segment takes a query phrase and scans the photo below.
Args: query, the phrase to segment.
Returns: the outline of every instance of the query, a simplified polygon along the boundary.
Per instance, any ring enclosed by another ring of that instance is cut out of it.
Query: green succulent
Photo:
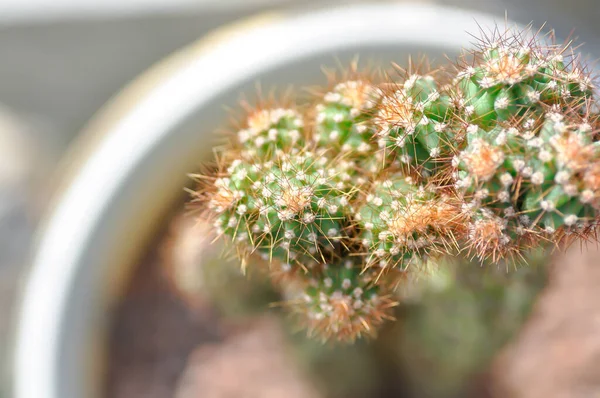
[[[303,147],[305,143],[304,134],[304,120],[302,115],[295,110],[290,108],[258,109],[250,114],[247,120],[247,127],[237,132],[237,139],[243,148],[241,154],[244,158],[251,159],[267,159],[282,152],[289,152]]]
[[[566,63],[563,54],[566,48],[550,45],[542,45],[538,39],[525,40],[525,35],[505,35],[490,43],[485,43],[474,53],[475,61],[460,67],[454,82],[457,98],[453,124],[457,147],[453,161],[455,187],[464,197],[466,209],[471,218],[466,239],[478,257],[494,261],[507,256],[518,257],[530,248],[544,241],[554,242],[555,231],[567,228],[595,219],[596,213],[591,203],[595,202],[595,190],[590,184],[598,156],[594,139],[596,119],[589,115],[592,92],[591,80],[576,63]],[[578,166],[564,156],[586,159],[586,166]],[[586,185],[583,175],[588,176]]]
[[[462,116],[467,121],[485,128],[492,128],[500,121],[507,121],[515,117],[521,117],[535,110],[543,112],[543,104],[572,108],[584,104],[592,95],[591,79],[577,67],[568,67],[563,54],[567,48],[540,42],[540,38],[526,38],[526,34],[507,34],[495,41],[483,43],[479,49],[473,53],[468,53],[469,58],[474,55],[475,61],[459,67],[454,84],[459,94],[460,104],[464,111]]]
[[[298,299],[291,302],[292,310],[299,315],[300,321],[308,330],[310,334],[315,335],[325,340],[334,337],[339,340],[353,341],[358,337],[375,334],[378,326],[390,317],[391,308],[395,305],[390,288],[384,284],[377,282],[377,272],[363,272],[363,265],[361,257],[350,257],[330,264],[324,264],[316,271],[306,275],[306,285],[300,294]]]
[[[395,311],[397,322],[383,328],[375,345],[377,350],[384,353],[393,367],[390,371],[403,386],[402,396],[425,398],[447,398],[481,396],[481,392],[475,388],[478,381],[485,373],[494,357],[519,331],[532,309],[535,297],[544,288],[547,278],[547,270],[544,257],[531,256],[530,265],[508,272],[505,268],[493,267],[483,267],[462,257],[434,262],[437,270],[419,282],[419,296],[410,300],[401,300]]]
[[[351,341],[362,335],[371,335],[388,316],[394,289],[407,292],[429,263],[464,252],[484,263],[497,265],[526,258],[537,249],[563,242],[566,237],[591,236],[600,208],[600,123],[592,82],[584,64],[568,53],[570,46],[556,46],[527,32],[508,32],[483,39],[476,48],[460,58],[455,75],[429,70],[414,73],[412,65],[402,77],[378,83],[367,77],[352,77],[333,86],[318,101],[251,111],[245,127],[237,133],[237,141],[224,148],[211,185],[196,192],[196,199],[206,204],[218,233],[233,241],[245,261],[253,252],[268,260],[274,283],[305,283],[302,299],[291,303],[310,332],[321,337]],[[358,76],[354,64],[344,76]]]
[[[376,86],[364,80],[350,80],[339,83],[330,91],[323,96],[323,102],[315,105],[314,130],[313,140],[320,148],[326,148],[337,153],[344,153],[351,157],[369,156],[373,151],[373,140],[372,113],[379,99],[380,91]]]
[[[353,166],[351,162],[339,161],[333,164],[325,157],[316,157],[312,152],[302,152],[291,155],[285,154],[267,162],[235,160],[226,170],[226,176],[216,179],[215,186],[216,191],[209,204],[218,215],[215,224],[220,233],[233,239],[247,251],[260,253],[265,259],[276,259],[286,263],[299,264],[304,267],[311,262],[321,262],[338,252],[344,243],[349,216],[351,212],[350,202],[356,193],[356,185],[353,181]]]
[[[434,170],[436,165],[449,151],[449,119],[452,103],[449,95],[441,88],[433,75],[422,75],[412,74],[403,82],[392,86],[382,98],[374,118],[375,123],[378,129],[378,142],[379,146],[391,160],[397,160],[410,169],[416,169],[422,174],[431,174]]]
[[[368,252],[367,265],[388,269],[393,268],[403,270],[418,264],[429,254],[443,247],[447,249],[451,244],[451,229],[460,222],[460,206],[449,196],[441,193],[436,188],[417,183],[415,178],[396,172],[387,178],[375,181],[365,197],[355,216],[360,227],[359,239]]]

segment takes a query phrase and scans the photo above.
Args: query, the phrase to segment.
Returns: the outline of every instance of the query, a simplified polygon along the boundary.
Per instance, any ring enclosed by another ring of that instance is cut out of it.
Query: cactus
[[[573,47],[555,45],[552,40],[524,32],[509,31],[482,39],[476,49],[467,51],[457,61],[455,71],[410,66],[397,77],[390,73],[382,82],[358,71],[353,63],[342,80],[336,80],[313,102],[250,109],[234,140],[219,152],[216,172],[204,177],[195,195],[220,235],[234,242],[245,266],[254,266],[252,254],[264,257],[274,285],[285,292],[290,285],[300,286],[300,298],[291,299],[288,306],[311,334],[325,340],[353,341],[360,336],[373,336],[380,325],[390,317],[394,291],[409,291],[430,265],[463,252],[485,264],[507,265],[516,260],[524,262],[539,247],[556,245],[573,237],[593,237],[600,194],[600,127],[591,77],[582,61],[568,53]]]
[[[220,233],[232,237],[248,254],[257,251],[266,259],[277,259],[289,264],[302,264],[307,261],[321,262],[334,255],[342,248],[346,232],[346,224],[350,210],[349,203],[356,191],[351,163],[341,160],[334,163],[323,157],[317,158],[313,152],[305,151],[295,154],[286,154],[264,162],[257,159],[252,162],[236,159],[227,168],[224,176],[214,180],[215,193],[211,197],[209,205],[212,211],[218,214],[215,223]]]
[[[475,123],[484,128],[493,128],[500,121],[507,121],[514,117],[522,116],[531,110],[543,111],[543,105],[558,105],[564,107],[582,106],[591,95],[592,85],[591,79],[576,58],[567,63],[565,54],[571,47],[555,45],[551,37],[539,37],[527,29],[521,33],[510,29],[502,34],[497,33],[481,41],[476,51],[467,51],[460,60],[454,82],[465,121]]]
[[[597,206],[600,184],[600,148],[593,138],[597,133],[585,118],[574,117],[559,113],[549,112],[539,130],[540,145],[537,162],[531,161],[524,167],[531,167],[533,171],[531,182],[537,173],[540,177],[533,188],[525,194],[523,206],[531,220],[539,220],[539,226],[549,233],[565,227],[584,227],[594,220]]]
[[[213,242],[215,235],[213,228],[206,220],[192,220],[187,217],[177,216],[171,226],[167,244],[161,249],[163,270],[169,284],[178,295],[195,312],[206,310],[208,306],[213,307],[222,316],[235,319],[247,317],[262,311],[270,302],[280,299],[280,295],[274,290],[268,277],[262,271],[262,267],[245,276],[239,266],[239,261],[235,257],[223,258],[223,242]]]
[[[304,142],[304,118],[296,110],[289,108],[275,108],[273,109],[261,109],[252,111],[247,119],[247,128],[242,129],[237,132],[237,138],[242,148],[241,154],[243,158],[255,160],[258,159],[268,159],[272,156],[280,152],[289,152],[296,148],[303,146]]]
[[[315,335],[325,340],[334,337],[341,341],[352,341],[363,335],[373,335],[378,327],[387,319],[391,319],[391,308],[397,304],[392,297],[391,287],[381,283],[376,283],[377,273],[373,272],[362,272],[361,258],[357,256],[348,258],[332,264],[323,264],[320,270],[308,276],[305,286],[298,298],[289,302],[292,311],[297,314],[301,324],[305,326],[311,335]]]
[[[328,147],[335,151],[356,156],[367,155],[373,152],[371,114],[377,103],[380,90],[364,78],[360,80],[351,80],[343,81],[335,85],[332,90],[323,95],[322,102],[315,106],[314,131],[313,141],[320,147]]]
[[[434,187],[417,184],[414,177],[396,173],[387,178],[375,181],[355,216],[359,225],[361,243],[368,251],[367,265],[383,268],[398,268],[404,271],[412,264],[421,262],[426,255],[440,251],[450,250],[453,243],[453,231],[460,228],[461,208],[458,201]]]
[[[542,258],[530,258],[531,265],[512,272],[496,268],[480,267],[463,259],[442,262],[435,274],[421,284],[419,299],[411,302],[404,302],[396,308],[396,315],[400,322],[384,329],[376,344],[396,361],[399,367],[396,372],[405,374],[404,383],[410,396],[443,398],[477,396],[485,395],[475,391],[478,377],[482,376],[493,357],[519,330],[533,307],[533,300],[544,286],[548,274]]]
[[[440,88],[438,73],[431,72],[426,74],[411,73],[407,72],[401,82],[392,84],[387,89],[381,100],[374,118],[374,122],[378,129],[378,144],[392,160],[397,159],[410,170],[415,169],[421,174],[429,175],[434,171],[435,165],[443,156],[448,154],[449,138],[446,133],[450,114],[451,104],[450,95]]]
[[[591,203],[595,201],[594,168],[598,155],[597,145],[593,142],[598,122],[590,115],[591,79],[574,59],[568,69],[563,54],[568,48],[550,44],[544,45],[538,37],[528,38],[526,33],[496,36],[489,42],[482,42],[478,51],[474,54],[475,62],[459,66],[455,84],[457,108],[454,118],[455,136],[463,139],[452,162],[456,188],[465,198],[465,207],[470,216],[467,240],[474,255],[483,260],[490,259],[493,263],[504,258],[518,259],[527,249],[542,242],[556,240],[555,232],[574,227],[585,228],[582,224],[595,219],[595,211]],[[572,160],[576,157],[587,164]]]

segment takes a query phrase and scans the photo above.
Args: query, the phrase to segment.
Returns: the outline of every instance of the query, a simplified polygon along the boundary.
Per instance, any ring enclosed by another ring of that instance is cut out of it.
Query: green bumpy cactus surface
[[[551,45],[544,46],[537,40],[526,41],[522,35],[501,37],[491,43],[484,43],[475,55],[475,63],[460,67],[454,82],[458,100],[453,128],[458,150],[453,160],[455,187],[465,197],[465,209],[471,218],[467,238],[469,246],[478,257],[495,261],[507,257],[518,258],[521,253],[545,240],[562,227],[571,227],[581,220],[592,220],[596,212],[583,202],[594,202],[594,188],[581,182],[582,173],[590,176],[592,172],[590,165],[598,161],[591,133],[593,128],[588,121],[592,91],[591,79],[582,72],[575,62],[568,68],[563,55],[565,48]],[[563,158],[566,152],[586,159],[591,163],[574,171]]]
[[[397,159],[403,164],[422,173],[430,174],[433,170],[437,159],[448,153],[449,141],[446,133],[448,126],[448,118],[450,113],[451,103],[449,95],[442,91],[433,75],[422,75],[412,74],[402,83],[387,92],[382,98],[374,118],[377,129],[379,147],[392,159]]]
[[[548,233],[552,233],[560,228],[567,227],[584,227],[595,219],[600,185],[600,147],[598,142],[593,142],[592,127],[587,121],[577,117],[573,119],[560,113],[547,113],[538,135],[538,147],[534,150],[538,157],[529,160],[524,167],[531,167],[540,177],[525,196],[523,206],[530,219],[536,220],[539,227]]]
[[[216,179],[215,186],[217,190],[211,201],[211,206],[219,214],[216,223],[220,233],[229,236],[252,252],[256,250],[269,260],[275,258],[286,263],[311,260],[320,262],[336,252],[345,236],[347,220],[351,210],[349,202],[355,194],[356,188],[352,178],[352,164],[342,161],[333,164],[325,157],[316,158],[312,152],[303,152],[293,155],[282,155],[274,160],[261,163],[236,160],[227,168],[227,177]]]
[[[302,115],[293,109],[287,108],[275,108],[273,109],[263,109],[253,112],[247,119],[247,128],[242,129],[237,132],[237,138],[243,149],[241,155],[246,158],[251,159],[268,159],[272,156],[282,152],[289,152],[299,147],[302,148],[304,144],[304,121]]]
[[[338,84],[323,96],[323,102],[315,106],[315,126],[313,140],[319,147],[327,148],[338,153],[344,153],[352,157],[369,156],[373,151],[373,132],[370,123],[373,110],[377,103],[380,91],[373,85],[365,80],[349,80]]]
[[[395,304],[391,297],[391,290],[387,285],[376,283],[377,273],[373,272],[363,272],[361,257],[352,257],[330,264],[324,264],[319,271],[308,276],[306,286],[302,292],[300,298],[291,303],[294,312],[298,314],[302,323],[306,325],[309,331],[324,339],[334,336],[338,339],[352,341],[363,335],[372,335],[383,321],[390,318],[391,309]]]
[[[506,121],[516,116],[520,116],[532,109],[539,109],[542,104],[558,104],[572,106],[580,105],[591,96],[591,80],[578,68],[566,68],[563,54],[566,48],[539,42],[537,38],[527,38],[519,35],[500,37],[492,43],[482,43],[481,48],[474,55],[476,59],[474,65],[470,64],[460,67],[455,81],[464,109],[465,120],[476,123],[482,127],[493,128],[498,121]]]
[[[449,235],[451,227],[459,222],[460,209],[448,196],[442,195],[435,189],[416,183],[415,179],[397,172],[384,180],[375,181],[355,216],[358,220],[361,232],[359,236],[361,243],[369,251],[367,265],[383,268],[394,268],[405,270],[413,263],[420,263],[424,256],[440,247],[447,247],[450,243]]]
[[[488,132],[472,124],[466,136],[467,147],[453,160],[458,167],[456,187],[467,199],[465,206],[471,214],[471,222],[469,226],[469,241],[482,259],[489,255],[494,261],[523,246],[527,240],[532,238],[532,220],[529,214],[521,209],[523,194],[540,181],[539,172],[525,164],[530,152],[528,142],[519,129],[513,127],[506,129],[500,127]]]

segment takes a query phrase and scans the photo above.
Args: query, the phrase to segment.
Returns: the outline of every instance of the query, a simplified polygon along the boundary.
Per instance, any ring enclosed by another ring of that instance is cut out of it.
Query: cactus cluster
[[[566,47],[542,44],[536,37],[527,39],[524,35],[500,36],[476,52],[472,63],[461,62],[453,84],[456,118],[460,121],[455,127],[455,136],[460,143],[452,160],[456,190],[463,196],[470,220],[468,236],[472,252],[481,259],[489,258],[493,261],[506,257],[520,256],[523,251],[544,241],[556,241],[561,233],[585,230],[596,217],[594,202],[597,191],[592,181],[600,155],[595,138],[598,123],[595,117],[591,79],[575,59],[565,62]]]
[[[295,108],[263,107],[249,111],[243,127],[218,153],[215,171],[203,177],[194,195],[219,234],[233,242],[246,267],[257,254],[269,263],[276,286],[294,282],[295,290],[287,292],[288,306],[310,333],[322,338],[352,341],[362,335],[373,335],[384,320],[392,318],[392,308],[400,298],[398,288],[414,279],[426,263],[465,253],[485,264],[505,264],[526,257],[529,251],[543,244],[557,244],[568,236],[591,235],[598,212],[600,192],[600,145],[592,78],[568,45],[560,46],[529,32],[495,33],[461,56],[452,68],[433,69],[423,66],[379,79],[358,72],[354,63],[346,79],[337,79],[316,98]]]

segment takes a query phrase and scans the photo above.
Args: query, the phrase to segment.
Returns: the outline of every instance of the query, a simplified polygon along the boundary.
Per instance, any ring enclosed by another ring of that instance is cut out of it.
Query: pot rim
[[[122,206],[113,199],[150,151],[163,144],[177,125],[228,88],[260,72],[295,62],[309,55],[361,45],[397,45],[403,43],[456,49],[469,41],[465,29],[478,29],[478,23],[484,26],[495,26],[494,18],[488,15],[433,5],[388,4],[367,4],[330,8],[283,19],[270,15],[239,25],[203,39],[154,67],[137,79],[106,105],[85,130],[85,135],[70,153],[84,153],[87,158],[77,161],[78,169],[66,170],[70,176],[61,187],[44,221],[18,309],[12,369],[12,383],[14,398],[68,398],[59,394],[59,366],[64,359],[61,355],[62,334],[70,316],[66,307],[79,270],[86,266],[85,258],[90,244],[97,233],[98,223],[111,207]],[[121,260],[123,268],[133,258],[131,254]],[[198,76],[211,76],[211,79],[197,79]],[[166,203],[170,198],[156,198]],[[104,311],[100,302],[97,310]]]

